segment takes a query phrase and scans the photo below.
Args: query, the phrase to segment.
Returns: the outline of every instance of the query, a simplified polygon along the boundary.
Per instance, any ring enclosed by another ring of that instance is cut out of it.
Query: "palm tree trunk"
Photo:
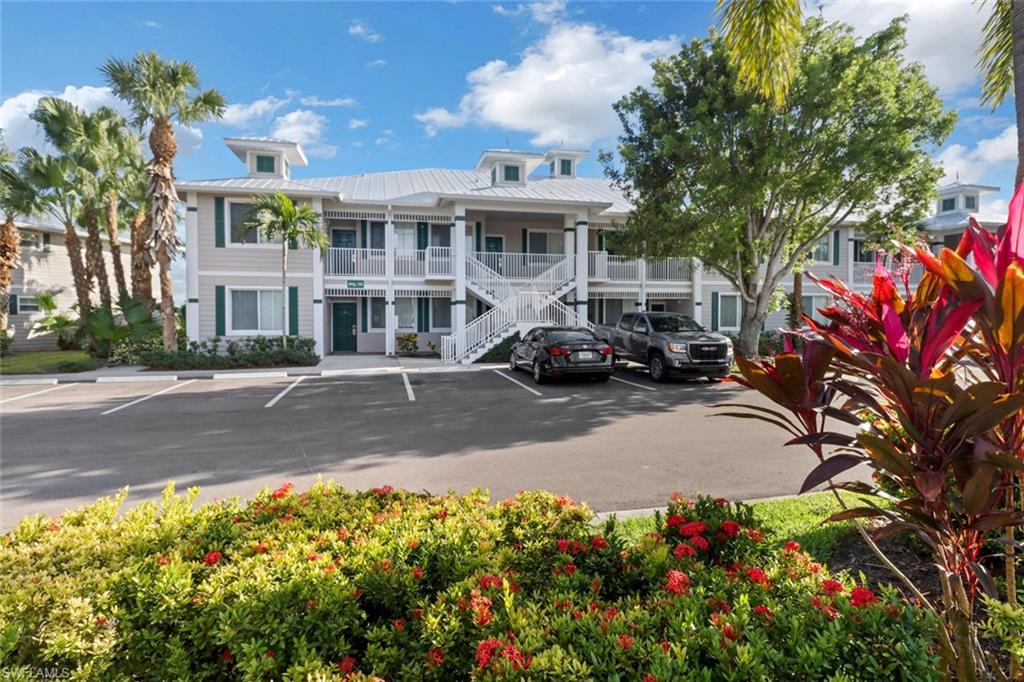
[[[288,239],[283,237],[282,240],[282,332],[282,348],[287,350],[287,329],[288,325],[287,314],[287,261]]]
[[[1024,178],[1024,2],[1014,2],[1012,11],[1013,45],[1013,61],[1015,112],[1017,125],[1018,160],[1015,179],[1015,187],[1019,186]]]
[[[129,290],[127,286],[121,254],[119,237],[118,220],[119,199],[115,193],[110,193],[108,200],[106,214],[107,232],[110,248],[116,285],[120,302],[129,298]]]
[[[15,222],[13,214],[7,214],[5,219],[0,229],[0,334],[6,334],[8,322],[9,302],[14,270],[18,267],[20,256],[20,234]]]
[[[133,218],[130,226],[131,240],[131,250],[132,290],[135,297],[149,304],[151,308],[155,308],[152,291],[153,256],[150,246],[152,219],[148,212],[140,208]]]
[[[81,252],[81,244],[73,222],[69,220],[65,222],[65,245],[71,267],[78,303],[80,320],[84,318],[91,309],[90,295],[92,288],[91,282]]]
[[[85,211],[85,226],[87,231],[86,244],[86,257],[89,264],[89,270],[97,282],[102,307],[109,310],[112,306],[111,294],[103,251],[102,240],[100,236],[97,212],[95,206],[89,205]]]
[[[153,221],[153,239],[160,272],[161,308],[164,349],[171,352],[177,348],[175,308],[173,302],[173,283],[170,266],[171,261],[176,257],[179,243],[176,231],[176,206],[178,199],[174,185],[173,162],[177,147],[171,122],[165,119],[156,122],[148,138],[153,157],[148,168],[149,178],[148,193]]]

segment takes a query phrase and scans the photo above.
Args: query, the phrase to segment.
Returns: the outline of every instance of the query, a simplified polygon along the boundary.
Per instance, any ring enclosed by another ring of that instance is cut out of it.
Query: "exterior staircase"
[[[517,332],[523,333],[530,328],[541,325],[576,326],[591,326],[587,319],[580,320],[575,310],[558,300],[575,286],[575,259],[571,256],[567,256],[531,280],[516,282],[505,277],[472,255],[467,255],[466,270],[467,289],[493,307],[466,325],[465,329],[442,338],[442,358],[445,363],[472,363],[493,347]]]

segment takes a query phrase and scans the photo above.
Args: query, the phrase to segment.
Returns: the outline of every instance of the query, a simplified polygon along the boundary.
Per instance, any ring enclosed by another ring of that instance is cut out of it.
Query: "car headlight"
[[[676,353],[687,354],[687,344],[683,343],[668,343],[668,350],[671,352]]]

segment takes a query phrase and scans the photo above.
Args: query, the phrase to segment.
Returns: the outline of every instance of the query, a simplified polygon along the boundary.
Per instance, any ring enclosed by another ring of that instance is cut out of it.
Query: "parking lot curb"
[[[229,373],[214,373],[212,377],[214,380],[237,379],[252,379],[275,378],[287,378],[289,375],[287,371],[265,371],[263,372]]]
[[[14,379],[0,380],[0,387],[5,386],[34,385],[54,385],[58,383],[58,378],[31,378],[29,379]]]
[[[667,507],[667,505],[660,507],[640,508],[615,511],[596,512],[594,520],[595,523],[606,521],[610,516],[615,516],[617,520],[623,520],[633,518],[652,516],[659,511],[664,514]],[[765,502],[779,501],[799,497],[796,493],[783,495],[744,499],[737,498],[729,500],[735,502],[742,502],[745,504],[755,504]]]
[[[144,376],[136,375],[121,376],[99,377],[95,378],[95,383],[124,383],[154,381],[178,381],[178,375],[158,375],[157,374]]]

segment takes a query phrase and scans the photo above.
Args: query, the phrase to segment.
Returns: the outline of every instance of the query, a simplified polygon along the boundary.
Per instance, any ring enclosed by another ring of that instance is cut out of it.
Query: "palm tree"
[[[979,52],[979,66],[982,71],[982,103],[990,106],[994,109],[1000,105],[1012,88],[1014,95],[1018,145],[1018,160],[1015,177],[1015,186],[1019,186],[1024,178],[1024,3],[1007,0],[995,0],[992,11],[985,23],[983,37]],[[977,4],[984,5],[986,0],[974,0]]]
[[[106,234],[111,252],[115,281],[118,292],[118,298],[121,303],[131,295],[126,281],[121,254],[119,228],[122,198],[129,196],[135,189],[138,178],[133,169],[142,166],[140,140],[137,134],[128,128],[127,122],[116,113],[106,131],[106,143],[103,150],[102,183],[106,217]]]
[[[20,251],[20,233],[16,223],[17,215],[26,216],[35,212],[39,206],[34,188],[14,162],[14,157],[6,147],[0,145],[0,208],[3,212],[4,219],[0,229],[0,334],[6,334],[8,319],[10,293],[12,284],[13,272],[19,265]]]
[[[152,124],[148,142],[153,156],[148,166],[149,183],[147,192],[153,221],[153,238],[160,275],[161,311],[165,349],[172,350],[177,346],[171,265],[180,245],[176,230],[178,197],[174,185],[173,161],[178,149],[173,129],[174,122],[186,125],[222,117],[225,105],[224,98],[219,92],[211,89],[199,92],[199,81],[196,69],[190,62],[164,61],[153,51],[138,54],[130,61],[111,59],[101,69],[115,94],[131,106],[134,124],[139,127]]]
[[[154,261],[151,242],[152,232],[152,215],[148,209],[146,165],[140,153],[131,156],[122,176],[122,204],[129,227],[131,247],[131,288],[133,296],[137,299],[147,303],[151,309],[155,308],[152,291],[152,276]]]
[[[293,201],[282,192],[271,195],[253,196],[252,204],[243,227],[245,232],[255,229],[268,241],[280,240],[281,245],[282,287],[282,346],[287,347],[286,307],[287,303],[287,258],[290,245],[312,248],[326,249],[328,244],[327,236],[322,226],[322,217],[308,205],[295,205]]]
[[[796,74],[798,51],[800,46],[802,13],[800,0],[717,0],[717,9],[721,16],[723,42],[736,68],[739,80],[776,106],[782,106]]]
[[[44,155],[31,148],[23,148],[20,154],[22,167],[26,177],[36,191],[40,208],[51,215],[65,227],[65,246],[71,266],[80,316],[87,314],[91,308],[90,294],[92,288],[81,252],[81,244],[75,228],[75,220],[81,205],[81,198],[78,193],[79,179],[83,172],[70,157]]]

